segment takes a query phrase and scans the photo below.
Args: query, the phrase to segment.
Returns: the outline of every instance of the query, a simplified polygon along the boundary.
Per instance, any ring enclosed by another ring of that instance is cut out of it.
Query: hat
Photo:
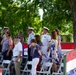
[[[8,27],[4,26],[4,29],[8,29]]]
[[[34,28],[30,27],[28,27],[28,30],[34,30]]]
[[[50,30],[46,27],[43,27],[43,29]]]

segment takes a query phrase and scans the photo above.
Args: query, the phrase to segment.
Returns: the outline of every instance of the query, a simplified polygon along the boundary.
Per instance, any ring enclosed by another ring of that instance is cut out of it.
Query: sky
[[[43,9],[40,8],[39,11],[40,19],[43,20]]]

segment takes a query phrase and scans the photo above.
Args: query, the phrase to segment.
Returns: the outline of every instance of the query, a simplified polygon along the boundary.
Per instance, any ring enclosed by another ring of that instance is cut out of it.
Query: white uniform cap
[[[28,27],[28,30],[34,30],[34,28],[30,27]]]
[[[50,30],[46,27],[43,27],[43,29]]]
[[[8,29],[9,28],[4,26],[4,29]]]

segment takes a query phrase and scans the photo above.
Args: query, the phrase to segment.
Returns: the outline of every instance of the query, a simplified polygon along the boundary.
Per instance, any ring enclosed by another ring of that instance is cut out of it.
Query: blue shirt
[[[40,56],[38,52],[40,50],[40,46],[38,45],[34,46],[31,46],[31,54],[32,58],[40,58]]]
[[[43,43],[41,42],[38,43],[39,46],[43,46]]]
[[[9,41],[6,37],[3,41],[2,46],[2,52],[6,52],[4,51],[8,50],[9,46]]]

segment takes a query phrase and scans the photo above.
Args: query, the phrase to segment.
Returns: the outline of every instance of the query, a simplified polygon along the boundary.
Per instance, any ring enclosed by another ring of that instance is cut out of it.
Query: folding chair
[[[51,69],[53,64],[52,62],[44,62],[42,66],[40,71],[38,71],[36,72],[40,75],[42,74],[45,75],[49,75],[51,73]]]
[[[22,50],[23,61],[21,65],[22,66],[21,70],[22,69],[21,71],[22,75],[24,75],[25,71],[28,70],[28,62],[30,62],[26,60],[28,60],[28,44],[26,43],[24,44],[23,45],[23,52]]]
[[[37,72],[39,75],[44,74],[45,75],[45,74],[49,75],[51,70],[52,66],[53,63],[47,62],[45,62],[42,66],[39,72],[38,70]],[[32,71],[28,69],[28,65],[31,64],[31,61],[28,61],[24,69],[25,70],[21,70],[23,71],[22,75],[24,75],[25,71],[27,74],[28,75],[28,73],[30,73]],[[47,69],[43,68],[46,67],[47,67]]]
[[[63,69],[64,65],[63,60],[63,55],[59,65],[58,70],[57,72],[53,72],[53,74],[51,75],[63,75]]]
[[[53,64],[52,62],[45,62],[41,64],[41,68],[39,72],[38,70],[37,73],[41,75],[41,74],[45,74],[48,75],[52,72],[50,72]],[[32,70],[28,69],[28,65],[31,65],[32,64],[31,61],[27,61],[27,62],[23,70],[22,71],[22,75],[24,75],[26,72],[27,74],[28,75],[31,71]],[[48,68],[46,69],[44,69],[44,66]],[[26,55],[27,55],[26,52],[27,53],[25,49],[25,54]]]
[[[9,60],[3,60],[2,65],[2,69],[1,67],[3,74],[1,75],[6,75],[6,74],[10,75],[10,67],[11,61]]]
[[[28,65],[31,65],[32,63],[32,61],[27,61],[26,66],[25,64],[24,70],[21,71],[23,72],[22,75],[24,75],[24,73],[28,73],[26,74],[28,75],[29,71],[30,72],[32,71],[28,69]]]

